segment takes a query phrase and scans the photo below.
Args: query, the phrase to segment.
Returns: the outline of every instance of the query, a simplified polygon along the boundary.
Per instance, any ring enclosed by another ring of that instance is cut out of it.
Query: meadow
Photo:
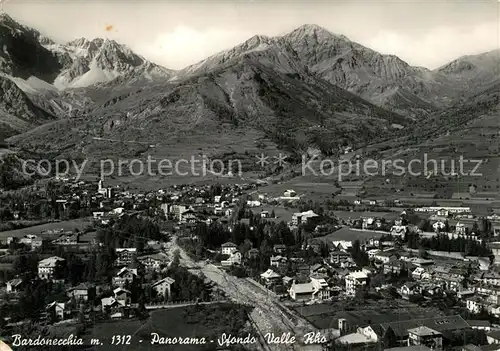
[[[73,230],[77,229],[81,231],[92,224],[91,219],[87,218],[80,218],[82,219],[77,219],[65,221],[53,222],[29,227],[20,229],[6,231],[0,232],[0,242],[4,241],[9,237],[13,237],[20,238],[26,235],[40,235],[48,237],[57,237],[59,234],[43,234],[43,232],[50,230],[57,230],[61,229],[74,231]]]

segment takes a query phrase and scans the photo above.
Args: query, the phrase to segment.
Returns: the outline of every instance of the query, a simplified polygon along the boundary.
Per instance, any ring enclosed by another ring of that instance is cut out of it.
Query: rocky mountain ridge
[[[231,60],[236,60],[240,57],[251,57],[261,63],[286,73],[296,73],[307,72],[349,91],[377,105],[400,113],[418,117],[426,116],[459,101],[461,96],[467,91],[467,86],[477,86],[483,82],[484,75],[473,75],[461,76],[459,72],[444,68],[432,71],[421,67],[413,67],[394,55],[384,55],[350,40],[342,35],[336,35],[317,25],[304,25],[281,37],[255,36],[235,47],[217,54],[177,72],[173,79],[178,79],[192,75],[206,73]],[[476,69],[489,73],[494,81],[498,81],[497,67],[500,63],[498,50],[480,55],[467,57],[477,63]],[[463,85],[464,78],[469,85]],[[489,59],[479,59],[484,56]]]
[[[317,147],[325,153],[335,152],[341,144],[364,145],[375,139],[405,134],[407,126],[424,124],[446,114],[440,113],[446,108],[463,111],[458,105],[469,99],[476,100],[486,78],[490,88],[487,102],[469,103],[470,110],[494,100],[498,76],[488,74],[497,72],[498,52],[463,57],[435,71],[410,65],[394,55],[384,55],[316,25],[304,25],[281,37],[255,36],[236,46],[176,72],[150,62],[114,40],[80,38],[63,45],[57,43],[3,15],[0,19],[0,43],[4,45],[0,71],[26,93],[24,101],[30,113],[30,126],[47,122],[46,116],[58,116],[61,120],[11,139],[18,144],[29,144],[34,148],[68,149],[72,145],[94,145],[94,140],[119,138],[141,142],[141,138],[158,142],[167,136],[198,130],[210,134],[210,128],[242,131],[246,129],[257,130],[284,147],[303,150],[310,146]],[[34,60],[17,48],[16,43],[39,57]],[[26,130],[15,126],[9,134]],[[79,124],[73,128],[61,127],[74,124],[77,119]],[[6,126],[13,121],[10,117],[3,122]],[[18,108],[20,115],[26,109]]]
[[[48,122],[56,118],[54,116],[33,103],[23,91],[12,81],[4,77],[0,76],[0,105],[0,141],[12,135],[24,132],[41,123]]]
[[[118,43],[114,40],[98,38],[91,40],[83,38],[76,39],[66,44],[59,44],[46,37],[36,30],[27,27],[17,22],[6,14],[0,14],[0,45],[3,49],[0,53],[0,71],[7,75],[25,80],[35,77],[59,89],[87,87],[95,84],[108,82],[120,76],[127,75],[143,75],[153,78],[167,79],[172,75],[172,71],[153,63],[138,55],[127,47]]]

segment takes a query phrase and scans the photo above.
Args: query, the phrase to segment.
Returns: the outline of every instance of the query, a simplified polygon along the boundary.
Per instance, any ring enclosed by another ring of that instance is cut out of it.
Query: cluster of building
[[[165,272],[171,261],[170,257],[164,252],[138,256],[136,248],[116,248],[115,272],[112,278],[112,285],[96,285],[88,283],[83,283],[76,286],[68,286],[63,275],[67,263],[65,259],[57,256],[49,257],[38,261],[38,278],[66,287],[67,300],[55,302],[47,305],[47,310],[55,309],[58,319],[66,319],[70,318],[79,311],[78,304],[84,302],[98,300],[95,311],[106,312],[113,318],[122,318],[126,313],[130,313],[136,306],[131,304],[131,292],[126,287],[131,285],[134,280],[138,279],[140,274],[145,278],[145,284],[150,286],[159,300],[168,299],[171,292],[171,286],[175,281],[169,277],[164,277],[155,281],[151,281],[146,278],[151,277],[150,273],[155,272],[158,276]],[[16,278],[6,283],[6,293],[15,295],[23,290],[26,282],[21,278]],[[69,300],[75,303],[72,310],[67,309]],[[137,263],[140,268],[130,268],[133,266],[137,267]],[[108,294],[112,288],[112,295]]]
[[[478,258],[447,260],[421,258],[418,254],[395,248],[393,242],[371,239],[362,244],[362,250],[369,256],[370,264],[360,268],[354,261],[351,254],[353,241],[333,241],[329,257],[320,263],[309,265],[299,258],[284,245],[274,245],[268,269],[260,274],[259,282],[266,288],[282,297],[286,296],[296,306],[324,303],[328,301],[350,300],[369,291],[375,291],[385,296],[394,293],[401,299],[411,302],[440,299],[448,296],[456,298],[458,305],[468,310],[472,316],[485,311],[496,317],[500,317],[500,273],[493,273],[488,259]],[[369,315],[362,321],[351,316],[357,313],[346,312],[346,318],[338,318],[335,343],[354,348],[379,345],[390,334],[394,339],[394,350],[442,350],[445,343],[456,334],[478,329],[486,331],[489,343],[500,347],[500,332],[486,320],[466,320],[459,315],[442,316],[438,310],[433,317],[415,318],[404,313],[397,316],[377,316],[375,312]],[[222,265],[244,264],[246,258],[258,256],[260,252],[255,249],[248,251],[244,258],[234,243],[224,243],[220,252],[230,257]],[[393,283],[372,284],[371,279],[382,274],[387,277],[400,277]],[[282,272],[287,271],[291,263],[295,267],[296,276],[288,276]],[[476,350],[474,345],[466,345],[468,350]],[[496,349],[490,345],[489,350]]]

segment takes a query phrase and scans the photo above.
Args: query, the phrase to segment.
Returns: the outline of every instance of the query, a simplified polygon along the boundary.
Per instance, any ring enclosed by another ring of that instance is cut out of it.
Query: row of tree
[[[430,238],[422,237],[418,233],[408,232],[404,237],[404,241],[410,249],[418,249],[422,248],[435,251],[458,252],[464,253],[465,255],[470,256],[490,257],[492,253],[485,240],[479,241],[471,237],[465,237],[451,238],[446,234],[438,234]]]

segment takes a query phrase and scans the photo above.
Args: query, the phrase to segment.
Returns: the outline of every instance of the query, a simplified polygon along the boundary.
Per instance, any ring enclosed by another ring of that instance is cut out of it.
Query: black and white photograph
[[[25,350],[136,351],[163,350],[184,351],[500,351],[500,0],[0,0],[0,351]]]

